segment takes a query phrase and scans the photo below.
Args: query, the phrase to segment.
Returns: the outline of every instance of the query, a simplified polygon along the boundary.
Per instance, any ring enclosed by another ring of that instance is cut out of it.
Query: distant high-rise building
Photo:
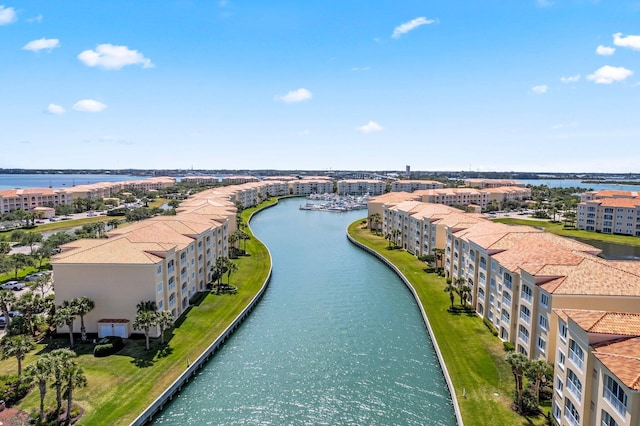
[[[410,165],[406,165],[406,175],[409,176],[410,176],[411,170],[411,169]]]

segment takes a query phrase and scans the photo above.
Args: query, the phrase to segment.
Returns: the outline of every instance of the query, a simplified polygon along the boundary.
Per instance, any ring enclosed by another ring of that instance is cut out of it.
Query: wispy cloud
[[[538,85],[531,88],[532,92],[536,94],[543,94],[547,93],[549,88],[548,87],[547,85]]]
[[[39,52],[41,50],[45,50],[45,49],[50,51],[55,48],[60,47],[60,43],[58,39],[50,39],[40,38],[42,39],[35,40],[28,42],[24,47],[23,45],[23,50],[27,50],[35,52]]]
[[[427,25],[439,22],[435,19],[428,19],[425,17],[419,17],[410,21],[403,23],[395,28],[392,34],[392,38],[397,39],[403,35],[423,25]]]
[[[626,47],[635,50],[640,50],[640,35],[629,35],[625,37],[622,33],[613,34],[613,39],[614,45],[622,47]]]
[[[561,130],[565,129],[574,128],[578,127],[579,123],[575,121],[574,122],[566,123],[562,123],[556,124],[551,127],[553,131],[554,130]]]
[[[307,136],[311,134],[309,133],[311,133],[309,129],[305,129],[301,131],[297,134],[300,136]]]
[[[65,113],[65,109],[62,106],[55,104],[52,103],[47,106],[46,111],[47,113],[52,114],[59,115]]]
[[[614,54],[616,49],[612,47],[602,46],[604,45],[599,45],[596,49],[596,53],[599,55],[606,56],[610,56]]]
[[[571,83],[576,82],[580,80],[581,76],[580,74],[576,74],[576,75],[565,77],[564,76],[560,78],[561,82],[566,83]]]
[[[101,102],[91,99],[85,99],[77,102],[73,105],[73,110],[81,112],[100,112],[107,108],[107,105]]]
[[[370,121],[365,125],[361,126],[356,129],[362,133],[365,133],[378,132],[383,130],[383,127],[381,125],[374,121]]]
[[[536,0],[536,5],[543,8],[552,6],[554,3],[553,1],[549,0]]]
[[[107,135],[99,138],[98,137],[98,142],[103,143],[112,144],[129,145],[133,145],[133,142],[129,141],[123,139],[108,135]]]
[[[38,15],[32,18],[28,18],[26,21],[30,23],[41,23],[43,19],[43,15],[42,14],[38,14]]]
[[[10,24],[16,21],[17,21],[17,15],[14,8],[12,7],[5,7],[4,5],[0,5],[0,25],[5,25]]]
[[[624,80],[634,74],[632,71],[623,67],[614,67],[607,65],[600,68],[593,73],[586,77],[588,80],[593,81],[598,84],[611,84],[611,83]]]
[[[300,88],[289,92],[285,95],[281,96],[276,96],[274,100],[288,103],[295,103],[305,101],[311,99],[313,95],[310,91],[304,88]]]
[[[90,67],[98,67],[111,70],[118,70],[129,65],[142,65],[143,68],[153,68],[154,64],[139,51],[130,49],[126,46],[120,46],[109,44],[100,44],[93,50],[85,50],[78,55],[78,58],[81,62]]]
[[[365,72],[370,70],[370,67],[368,66],[364,67],[353,67],[351,70],[354,72]]]

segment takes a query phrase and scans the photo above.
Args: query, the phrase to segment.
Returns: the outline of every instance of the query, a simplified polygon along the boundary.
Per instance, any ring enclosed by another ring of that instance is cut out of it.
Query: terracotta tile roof
[[[564,309],[556,309],[556,313],[561,312],[572,320],[586,332],[591,333],[605,334],[623,336],[640,336],[640,313],[613,312],[594,310]]]
[[[613,207],[634,208],[640,205],[640,198],[606,198],[604,199],[600,199],[600,206],[605,207]]]
[[[391,192],[381,195],[369,198],[369,202],[382,203],[398,203],[412,200],[416,201],[420,201],[421,197],[411,193],[402,191],[398,192]]]
[[[160,262],[163,258],[152,252],[167,252],[167,246],[159,243],[145,243],[137,244],[124,237],[92,240],[98,242],[95,244],[87,244],[81,240],[74,242],[67,247],[63,246],[63,252],[55,256],[53,260],[53,264],[111,264],[115,265],[122,264],[154,264]]]
[[[630,389],[640,392],[640,336],[635,338],[623,339],[616,341],[598,345],[594,348],[593,355],[623,383]]]
[[[639,192],[635,191],[609,190],[603,190],[595,192],[595,196],[598,197],[626,197],[630,198],[639,196]]]
[[[519,233],[515,234],[509,234],[493,245],[498,245],[512,239],[511,246],[491,256],[494,259],[500,263],[500,265],[513,272],[520,272],[521,269],[525,270],[533,275],[545,266],[549,264],[576,265],[580,263],[583,257],[588,255],[575,250],[572,250],[547,238],[544,233],[530,235]]]

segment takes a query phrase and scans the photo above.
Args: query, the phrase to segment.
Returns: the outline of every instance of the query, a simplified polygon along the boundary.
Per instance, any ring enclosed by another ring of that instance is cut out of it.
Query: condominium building
[[[368,194],[372,196],[384,194],[386,191],[386,182],[381,180],[365,179],[346,179],[337,181],[337,193],[340,195],[363,195]]]
[[[613,311],[557,309],[553,312],[558,318],[558,342],[554,373],[552,412],[554,418],[561,425],[575,426],[582,425],[625,426],[636,426],[640,424],[640,314]]]
[[[221,179],[217,176],[185,176],[181,178],[181,182],[187,183],[206,184],[213,184],[220,183]]]
[[[640,236],[640,197],[634,197],[630,198],[622,197],[608,197],[604,198],[596,198],[578,203],[577,222],[577,227],[582,230],[599,232],[610,234],[618,234]]]
[[[241,184],[253,182],[258,182],[259,180],[257,177],[253,176],[226,176],[221,179],[222,182],[228,184]]]
[[[304,195],[315,194],[334,193],[334,182],[329,178],[319,178],[317,179],[305,179],[290,181],[288,183],[289,190],[292,195]]]
[[[441,182],[429,180],[398,180],[391,183],[391,192],[412,192],[418,190],[438,189],[444,187],[444,184]]]
[[[526,185],[520,182],[511,180],[485,179],[465,179],[464,182],[465,186],[473,188],[483,189],[490,188],[494,188],[510,186],[515,187],[525,187]]]

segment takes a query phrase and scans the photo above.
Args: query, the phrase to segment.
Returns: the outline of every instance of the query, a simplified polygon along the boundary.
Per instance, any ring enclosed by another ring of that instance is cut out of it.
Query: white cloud
[[[596,53],[603,56],[609,56],[613,55],[616,49],[612,47],[602,46],[604,45],[599,45],[596,49]]]
[[[566,83],[571,83],[576,82],[580,80],[581,76],[580,74],[576,74],[576,75],[566,77],[562,77],[560,78],[561,82]]]
[[[5,25],[10,24],[16,21],[17,20],[17,16],[14,8],[12,7],[5,7],[4,5],[0,5],[0,25]]]
[[[382,131],[383,127],[376,122],[374,121],[370,121],[365,125],[361,126],[357,128],[357,130],[363,133],[368,133]]]
[[[623,67],[614,67],[607,65],[600,68],[593,73],[586,77],[588,80],[593,81],[598,84],[610,84],[616,81],[622,81],[629,77],[629,76],[633,75],[633,71],[630,70]]]
[[[369,71],[370,69],[370,67],[368,66],[364,67],[353,67],[351,70],[354,72],[362,72]]]
[[[419,17],[407,22],[403,23],[395,28],[392,34],[392,38],[397,39],[403,35],[416,28],[420,26],[430,24],[437,23],[437,20],[433,19],[428,19],[424,17]]]
[[[554,130],[558,130],[570,128],[574,128],[578,127],[579,123],[575,121],[574,122],[566,123],[562,123],[556,124],[551,127]]]
[[[292,103],[301,102],[312,98],[312,93],[308,90],[304,88],[300,88],[296,90],[288,92],[285,96],[276,96],[274,100],[281,101],[287,103]]]
[[[144,55],[136,50],[132,50],[125,46],[117,46],[110,44],[100,44],[93,50],[85,50],[78,55],[78,59],[86,65],[90,67],[98,67],[106,69],[118,70],[128,65],[142,65],[143,68],[151,68],[155,66],[150,59],[144,57]]]
[[[553,1],[547,0],[536,0],[536,4],[540,7],[548,7],[553,5],[554,3]]]
[[[626,47],[630,48],[634,50],[640,50],[640,35],[631,35],[624,37],[622,33],[613,34],[614,41],[614,45],[622,47]]]
[[[41,23],[43,19],[43,15],[41,14],[39,14],[35,17],[27,19],[27,22],[32,23],[34,22]]]
[[[77,111],[84,112],[98,112],[102,111],[107,108],[107,105],[101,102],[95,100],[89,99],[85,99],[77,102],[73,105],[73,109]]]
[[[303,130],[298,133],[299,136],[307,136],[311,134],[310,130],[306,129]]]
[[[57,115],[65,113],[65,110],[62,106],[55,104],[52,103],[48,105],[46,111],[51,114],[57,114]]]
[[[29,50],[34,52],[38,52],[45,49],[50,50],[54,48],[60,47],[60,43],[58,39],[48,39],[43,38],[31,41],[24,46],[22,50]]]
[[[546,85],[539,85],[532,87],[531,91],[532,90],[535,94],[544,94],[548,92],[548,86]]]

